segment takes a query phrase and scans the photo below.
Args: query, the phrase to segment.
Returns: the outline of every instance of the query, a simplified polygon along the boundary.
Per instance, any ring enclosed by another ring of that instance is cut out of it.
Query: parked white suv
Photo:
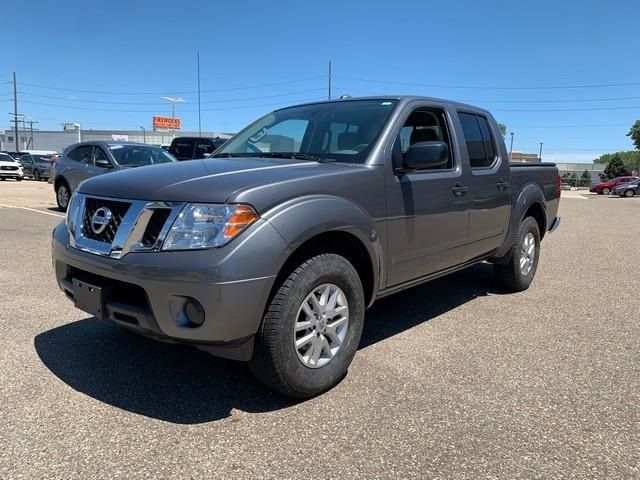
[[[4,181],[6,178],[10,178],[20,182],[23,178],[24,174],[22,165],[14,159],[11,155],[4,153],[0,153],[0,180]]]

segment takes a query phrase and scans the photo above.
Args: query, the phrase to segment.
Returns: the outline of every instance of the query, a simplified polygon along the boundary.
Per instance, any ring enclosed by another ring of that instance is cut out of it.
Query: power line
[[[509,128],[516,129],[528,129],[526,128],[535,129],[541,128],[546,129],[569,128],[599,128],[622,127],[629,127],[629,124],[602,124],[598,125],[550,125],[524,126],[509,126]]]
[[[84,93],[108,95],[161,95],[165,94],[169,91],[173,94],[196,94],[198,91],[176,91],[169,89],[164,91],[148,92],[134,92],[112,91],[102,91],[75,89],[59,87],[54,87],[28,83],[22,83],[22,85],[50,90],[74,92],[79,93]],[[222,92],[246,90],[271,87],[303,82],[320,79],[325,79],[325,75],[316,76],[303,78],[257,85],[216,89],[201,90],[201,93],[207,93]]]
[[[471,85],[429,84],[368,79],[344,76],[334,74],[333,77],[348,80],[371,83],[395,85],[418,86],[432,88],[474,89],[483,90],[540,90],[563,89],[605,88],[629,86],[640,86],[640,82],[617,83],[601,84],[571,85],[558,85],[536,86],[517,87],[511,86],[487,86]]]
[[[640,110],[640,106],[627,106],[625,107],[611,107],[591,108],[569,109],[492,109],[493,112],[543,112],[547,113],[552,112],[569,112],[592,111],[599,111],[622,110]]]
[[[114,109],[107,109],[73,106],[23,100],[22,103],[44,106],[54,107],[64,109],[68,109],[86,111],[115,112],[118,113],[157,113],[159,109],[149,110],[136,110]],[[248,105],[229,107],[202,109],[202,111],[216,111],[242,109],[249,109],[261,107],[265,107],[283,105],[287,105],[291,103],[291,101],[281,102],[256,105]],[[317,98],[297,99],[292,101],[303,103],[316,101],[325,99],[322,97],[315,97]],[[198,109],[182,109],[181,112],[196,112]]]
[[[30,97],[34,97],[83,103],[92,104],[125,105],[158,106],[163,104],[159,102],[124,102],[104,100],[74,99],[64,97],[38,94],[31,92],[24,92],[17,92],[22,95],[26,95]],[[266,99],[271,98],[278,98],[321,91],[325,91],[325,87],[318,87],[320,88],[309,89],[271,95],[266,95],[254,97],[248,97],[217,100],[203,101],[200,103],[205,104],[230,103],[245,101]]]

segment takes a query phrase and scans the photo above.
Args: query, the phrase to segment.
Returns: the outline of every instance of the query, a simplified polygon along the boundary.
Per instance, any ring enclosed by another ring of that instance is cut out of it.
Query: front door
[[[99,146],[95,146],[93,150],[92,160],[90,162],[87,166],[86,174],[87,172],[87,178],[88,178],[106,173],[110,169],[103,166],[98,166],[96,160],[105,160],[109,162],[113,165],[111,161],[108,157],[105,151]]]
[[[433,106],[417,106],[401,124],[393,149],[391,162],[394,173],[387,182],[388,231],[388,248],[387,287],[397,285],[461,263],[465,255],[469,214],[468,197],[463,179],[467,174],[459,157],[444,110]],[[399,171],[405,153],[413,144],[426,141],[443,141],[449,146],[449,159],[446,165],[435,168],[405,172]]]

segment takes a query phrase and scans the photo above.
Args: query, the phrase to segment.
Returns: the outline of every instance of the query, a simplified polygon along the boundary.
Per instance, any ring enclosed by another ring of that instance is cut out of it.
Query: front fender
[[[288,246],[281,263],[281,267],[294,251],[308,240],[318,235],[332,231],[340,231],[349,233],[358,239],[365,248],[371,262],[374,277],[373,282],[374,290],[372,299],[379,288],[382,274],[382,247],[379,239],[381,232],[377,231],[374,221],[368,213],[347,199],[331,195],[311,195],[293,199],[277,206],[264,214],[262,218],[270,222],[275,229],[281,234]]]

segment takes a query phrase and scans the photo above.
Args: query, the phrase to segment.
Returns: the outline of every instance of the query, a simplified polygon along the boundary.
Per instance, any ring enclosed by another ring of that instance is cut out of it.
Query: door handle
[[[469,190],[469,186],[464,186],[460,184],[456,184],[452,189],[453,194],[457,197],[461,197],[465,195]]]
[[[502,180],[501,180],[497,182],[497,187],[499,191],[504,191],[508,189],[509,184],[506,182]]]

